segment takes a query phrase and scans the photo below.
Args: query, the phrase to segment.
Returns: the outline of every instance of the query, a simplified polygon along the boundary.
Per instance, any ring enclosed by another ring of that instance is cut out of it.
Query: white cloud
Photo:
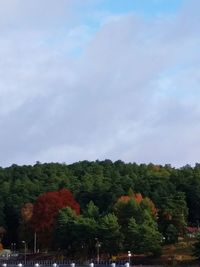
[[[2,4],[0,26],[3,30],[0,39],[0,145],[1,152],[0,161],[1,165],[31,163],[38,161],[64,161],[69,162],[87,159],[91,160],[107,158],[141,162],[170,163],[178,165],[197,162],[200,145],[198,138],[200,127],[198,123],[200,115],[199,104],[200,93],[198,88],[200,77],[200,65],[198,17],[194,18],[191,14],[195,11],[195,1],[189,6],[182,9],[177,16],[156,18],[148,22],[129,14],[116,16],[108,14],[101,17],[100,28],[80,21],[80,9],[81,1],[47,1],[31,1],[6,0],[0,2]],[[91,9],[94,2],[88,0],[86,4]],[[186,30],[182,29],[183,24]]]

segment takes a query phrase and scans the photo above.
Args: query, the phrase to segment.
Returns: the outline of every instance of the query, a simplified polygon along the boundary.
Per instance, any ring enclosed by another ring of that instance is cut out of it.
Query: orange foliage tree
[[[135,200],[137,204],[141,204],[142,201],[148,206],[150,210],[152,215],[156,218],[157,216],[158,211],[155,206],[151,199],[147,197],[143,198],[144,197],[140,194],[142,193],[132,193],[128,195],[124,195],[119,198],[117,202],[120,203],[118,202],[128,203],[131,199]]]
[[[27,222],[31,220],[33,215],[33,204],[31,203],[26,203],[22,206],[21,211],[21,215],[23,222]]]
[[[4,234],[5,236],[6,230],[5,231],[4,227],[0,226],[0,251],[4,250],[3,249],[3,244],[1,242],[3,238]]]
[[[19,230],[19,234],[21,239],[26,241],[29,242],[32,240],[32,234],[30,222],[32,218],[33,212],[33,204],[31,203],[26,203],[22,206],[21,211],[21,218]]]

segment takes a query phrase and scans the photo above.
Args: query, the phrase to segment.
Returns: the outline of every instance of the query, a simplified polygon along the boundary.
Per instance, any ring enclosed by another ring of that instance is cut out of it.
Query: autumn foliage
[[[21,215],[23,222],[27,223],[28,222],[32,219],[33,213],[33,204],[31,203],[26,203],[22,206],[21,211]]]
[[[139,204],[144,200],[149,208],[150,208],[151,212],[154,217],[157,217],[157,214],[158,212],[153,202],[147,197],[143,198],[141,194],[142,193],[133,193],[129,195],[124,195],[119,198],[117,202],[119,203],[120,202],[126,203],[130,201],[132,199],[133,199]]]
[[[122,202],[127,203],[129,201],[131,200],[129,199],[133,199],[139,204],[140,204],[143,198],[141,194],[139,193],[135,193],[130,196],[128,195],[121,196],[118,200],[118,202]]]
[[[55,223],[55,220],[58,214],[59,210],[65,207],[69,207],[72,208],[78,215],[80,212],[80,207],[69,190],[65,189],[62,189],[62,190],[54,192],[47,192],[39,196],[34,205],[33,210],[32,222],[31,223],[35,231],[40,232],[47,231],[51,231]]]

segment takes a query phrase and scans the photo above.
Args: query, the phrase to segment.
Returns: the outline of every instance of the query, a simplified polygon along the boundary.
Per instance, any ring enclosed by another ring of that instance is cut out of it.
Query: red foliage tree
[[[59,210],[66,207],[70,207],[71,208],[78,214],[80,213],[80,207],[69,190],[65,189],[62,189],[62,190],[54,192],[46,192],[39,196],[34,205],[33,210],[33,214],[31,222],[32,228],[41,236],[43,236],[43,241],[45,238],[49,241]],[[45,243],[47,242],[42,242]]]

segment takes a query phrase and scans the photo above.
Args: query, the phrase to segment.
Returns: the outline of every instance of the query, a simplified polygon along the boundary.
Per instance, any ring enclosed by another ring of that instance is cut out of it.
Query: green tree
[[[124,246],[127,250],[131,250],[135,251],[139,253],[151,253],[155,255],[160,254],[161,250],[161,243],[162,237],[158,230],[158,226],[156,220],[156,219],[153,215],[152,211],[146,201],[142,201],[138,203],[131,197],[127,202],[127,197],[120,199],[115,206],[115,212],[125,238]]]
[[[131,218],[128,225],[128,229],[126,241],[126,248],[135,252],[136,253],[151,253],[154,255],[160,255],[161,251],[161,245],[162,235],[159,233],[157,225],[148,212],[145,212],[144,218],[145,218],[143,223],[142,224],[138,224],[134,218]]]
[[[97,221],[93,218],[88,218],[81,216],[80,216],[77,221],[75,227],[75,240],[74,244],[76,249],[76,255],[78,252],[79,256],[81,254],[85,257],[83,258],[92,257],[94,253],[94,247],[95,238],[97,235],[97,225],[98,227]]]
[[[98,220],[100,215],[99,212],[99,208],[95,205],[93,201],[90,201],[87,206],[85,211],[84,214],[85,217],[92,218],[96,220]]]
[[[143,216],[144,220],[142,224],[141,224],[139,228],[140,238],[140,252],[146,252],[144,253],[150,252],[154,255],[160,255],[161,253],[161,246],[162,236],[158,230],[158,226],[156,221],[155,220],[152,216],[148,209],[146,210],[144,210],[144,214]]]
[[[169,244],[173,244],[177,242],[178,242],[178,231],[176,227],[172,224],[169,224],[167,228],[166,227],[165,236],[165,242]]]
[[[177,194],[173,196],[173,195],[163,198],[159,216],[159,219],[160,229],[164,236],[167,234],[165,234],[166,230],[170,224],[173,224],[177,230],[179,234],[184,235],[185,231],[185,228],[187,224],[187,219],[188,211],[187,204],[186,202],[184,193],[180,192],[177,192]]]
[[[196,241],[193,246],[193,255],[196,256],[199,260],[200,258],[200,233],[198,233]]]
[[[131,199],[127,202],[119,201],[115,204],[114,208],[114,212],[118,219],[119,223],[122,228],[122,229],[124,232],[128,229],[127,228],[130,218],[134,217],[137,222],[139,222],[141,219],[141,210],[140,205],[133,199]]]
[[[65,208],[64,208],[59,211],[57,221],[54,230],[54,243],[57,248],[58,246],[62,249],[64,249],[70,253],[73,249],[74,244],[76,236],[76,230],[75,226],[78,220],[78,216],[75,212],[74,210],[73,210],[69,207]]]
[[[110,214],[105,215],[100,221],[99,230],[99,238],[101,242],[102,240],[102,250],[105,252],[111,254],[109,255],[114,255],[118,253],[122,248],[123,241],[124,237],[122,233],[121,232],[121,228],[115,215],[110,213]]]
[[[81,216],[77,216],[74,211],[69,208],[63,208],[59,213],[56,225],[54,232],[54,238],[57,246],[58,246],[62,249],[66,250],[70,254],[74,254],[72,255],[78,254],[80,258],[83,254],[85,258],[87,255],[91,256],[94,252],[94,246],[95,238],[97,234],[97,223],[94,218],[88,218]]]

